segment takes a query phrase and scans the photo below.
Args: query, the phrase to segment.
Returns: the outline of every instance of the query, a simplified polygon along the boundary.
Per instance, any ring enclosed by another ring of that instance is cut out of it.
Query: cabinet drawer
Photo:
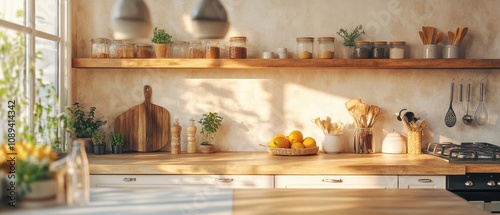
[[[274,177],[270,175],[193,175],[90,175],[90,187],[117,187],[140,188],[145,188],[149,187],[153,188],[170,187],[201,186],[212,186],[224,188],[274,188]]]
[[[446,176],[399,176],[399,188],[402,189],[446,189]]]
[[[397,189],[397,176],[360,176],[338,175],[327,175],[323,176],[275,176],[275,188],[323,188],[346,189],[386,189],[390,188],[393,189]]]

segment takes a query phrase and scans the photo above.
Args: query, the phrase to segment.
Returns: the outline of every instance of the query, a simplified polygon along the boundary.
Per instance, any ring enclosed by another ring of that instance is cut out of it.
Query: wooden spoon
[[[455,38],[453,44],[451,45],[456,45],[457,44],[457,40],[459,37],[460,32],[460,28],[458,26],[455,33]]]
[[[453,32],[449,31],[448,32],[448,37],[450,45],[453,45],[454,40],[455,36]]]
[[[433,39],[435,31],[435,28],[430,26],[426,26],[425,28],[427,29],[426,32],[426,39],[428,43],[429,44],[433,44]]]
[[[444,37],[444,32],[439,32],[437,35],[436,40],[436,44],[438,44],[442,42]]]
[[[459,45],[459,44],[462,39],[462,32],[463,30],[459,28],[458,27],[458,32],[455,36],[454,46],[455,45]]]
[[[423,44],[426,45],[427,43],[426,38],[425,40],[424,33],[421,31],[419,31],[419,33],[420,39],[421,39]]]
[[[460,32],[460,39],[458,40],[456,45],[460,45],[461,43],[461,42],[467,33],[468,31],[468,27],[463,28]]]

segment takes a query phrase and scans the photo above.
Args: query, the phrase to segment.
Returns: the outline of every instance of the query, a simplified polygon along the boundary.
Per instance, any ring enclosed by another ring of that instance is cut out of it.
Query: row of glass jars
[[[318,39],[317,37],[318,46],[317,55],[319,59],[332,59],[334,58],[335,48],[335,38],[333,37],[319,37]],[[314,38],[312,37],[298,37],[297,40],[297,57],[300,59],[312,59],[313,57],[314,45]]]
[[[405,58],[405,41],[391,41],[388,46],[386,41],[376,41],[372,42],[366,41],[355,41],[355,44],[352,57],[356,59],[367,59],[371,58],[374,59],[382,59],[386,58],[395,59],[401,59]]]
[[[149,44],[140,44],[136,45],[132,43],[125,43],[119,40],[112,40],[105,38],[98,38],[94,39],[91,39],[92,46],[91,47],[91,58],[148,58],[153,57],[153,46]],[[205,58],[216,59],[220,58],[220,45],[218,40],[204,41],[194,40],[189,42],[181,41],[174,41],[172,45],[172,58]],[[243,59],[247,58],[246,37],[230,37],[229,58],[234,59]]]

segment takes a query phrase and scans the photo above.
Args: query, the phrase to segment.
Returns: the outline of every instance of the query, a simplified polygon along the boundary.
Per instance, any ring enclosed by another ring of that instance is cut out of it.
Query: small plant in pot
[[[66,113],[61,116],[62,127],[68,132],[70,133],[70,137],[75,139],[78,141],[82,141],[85,146],[86,151],[89,153],[93,152],[92,142],[91,138],[94,133],[101,127],[108,122],[105,120],[96,120],[95,115],[96,107],[90,107],[88,112],[85,112],[82,106],[78,102],[74,102],[73,107],[66,107]]]
[[[201,129],[200,134],[204,135],[205,141],[201,143],[200,148],[202,153],[210,153],[214,152],[215,146],[214,148],[213,142],[215,138],[216,133],[220,126],[223,119],[223,117],[219,116],[217,112],[214,113],[210,112],[207,114],[203,114],[202,118],[197,122],[201,124]]]
[[[92,136],[92,142],[94,145],[94,154],[96,155],[100,155],[105,154],[106,141],[105,140],[106,136],[106,132],[104,130],[98,129]]]
[[[344,39],[343,46],[344,44],[344,52],[345,58],[353,58],[353,56],[355,41],[358,37],[365,34],[365,30],[362,30],[363,26],[359,25],[360,26],[356,26],[354,30],[350,33],[346,29],[342,28],[340,28],[338,32],[336,32],[338,35]]]
[[[122,134],[118,133],[111,133],[110,136],[110,138],[112,149],[113,154],[119,154],[123,153],[124,137]]]
[[[161,29],[157,27],[155,27],[153,31],[153,35],[152,42],[154,43],[154,47],[156,58],[166,58],[167,56],[168,49],[168,45],[172,43],[171,38],[172,40],[172,36],[167,33],[165,29]]]

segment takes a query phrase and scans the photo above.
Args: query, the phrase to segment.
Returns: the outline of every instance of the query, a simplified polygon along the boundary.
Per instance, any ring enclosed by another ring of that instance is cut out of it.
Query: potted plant
[[[110,139],[112,148],[112,153],[115,154],[120,154],[123,152],[124,138],[122,134],[118,133],[113,133],[113,131],[110,135]]]
[[[155,27],[153,31],[153,35],[152,42],[154,43],[154,47],[156,58],[165,58],[167,57],[168,45],[172,43],[171,38],[173,37],[167,33],[165,29],[161,29],[157,27]]]
[[[94,145],[94,154],[96,155],[100,155],[105,154],[106,141],[105,140],[106,136],[106,132],[104,130],[98,129],[92,136],[92,142]]]
[[[61,116],[62,126],[64,129],[70,133],[70,137],[77,141],[81,141],[85,146],[86,151],[89,153],[93,152],[92,142],[91,138],[94,133],[101,127],[108,122],[105,120],[96,120],[95,115],[96,107],[90,107],[88,112],[85,112],[82,106],[78,102],[74,102],[73,107],[66,107],[66,113]]]
[[[343,53],[345,58],[349,58],[348,59],[353,57],[354,46],[355,42],[354,44],[355,39],[359,37],[360,35],[364,35],[366,33],[365,32],[362,28],[364,27],[361,25],[357,26],[356,26],[354,30],[350,33],[346,29],[340,28],[340,29],[337,33],[338,35],[344,39],[343,45],[344,45]]]
[[[197,122],[201,124],[201,129],[200,134],[204,135],[205,141],[201,143],[200,148],[202,153],[210,153],[214,152],[215,146],[214,148],[213,142],[215,138],[216,133],[220,126],[223,119],[223,117],[219,116],[217,112],[214,113],[210,112],[207,114],[203,114],[202,118]]]

